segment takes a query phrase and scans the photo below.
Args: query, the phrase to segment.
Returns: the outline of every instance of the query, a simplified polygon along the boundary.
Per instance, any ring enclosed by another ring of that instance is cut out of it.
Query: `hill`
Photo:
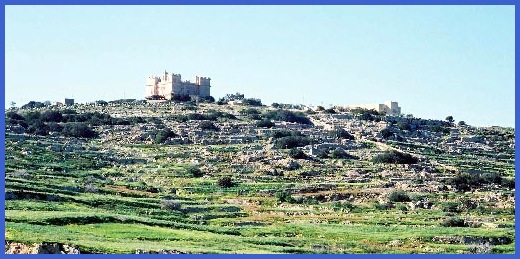
[[[479,128],[445,121],[385,116],[365,110],[344,111],[336,110],[311,111],[300,109],[259,106],[180,103],[168,102],[153,104],[132,100],[120,102],[6,110],[5,227],[6,251],[51,251],[45,246],[53,246],[55,251],[79,251],[83,253],[515,253],[514,129],[497,127]]]

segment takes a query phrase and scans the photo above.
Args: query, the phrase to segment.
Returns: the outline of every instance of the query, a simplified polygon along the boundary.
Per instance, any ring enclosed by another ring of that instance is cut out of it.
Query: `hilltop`
[[[475,127],[450,120],[431,120],[399,116],[386,116],[367,109],[344,110],[335,108],[311,110],[295,105],[262,106],[255,98],[244,104],[173,102],[152,103],[132,100],[34,108],[13,108],[6,111],[6,154],[5,185],[6,239],[10,250],[16,244],[50,243],[74,248],[82,253],[417,253],[514,253],[515,137],[514,129],[498,127]]]

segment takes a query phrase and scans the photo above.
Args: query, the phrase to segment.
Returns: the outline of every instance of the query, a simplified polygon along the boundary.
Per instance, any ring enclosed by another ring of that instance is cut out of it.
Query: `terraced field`
[[[430,146],[401,141],[383,142],[360,138],[353,140],[364,147],[346,151],[357,158],[321,158],[309,156],[303,159],[292,159],[289,149],[272,148],[272,139],[260,136],[257,141],[241,144],[154,144],[146,140],[133,142],[118,140],[107,134],[88,139],[56,135],[42,136],[8,131],[6,135],[5,186],[5,236],[7,241],[29,244],[42,242],[74,245],[83,253],[134,253],[139,250],[154,252],[166,250],[187,253],[514,253],[515,232],[514,181],[514,148],[500,157],[486,152],[454,154],[438,152]],[[392,147],[420,158],[416,164],[396,164],[378,163],[369,159]],[[462,191],[451,181],[461,173],[478,170],[481,176],[495,179]],[[164,118],[180,112],[158,105],[151,114],[163,114],[155,117],[165,124],[176,124]],[[122,107],[103,107],[108,114],[121,113]],[[93,127],[98,133],[108,128],[117,133],[116,126]],[[222,110],[239,115],[238,108],[223,106]],[[251,119],[239,117],[234,123],[251,123]],[[140,128],[154,123],[142,122]],[[210,109],[221,109],[214,104]]]

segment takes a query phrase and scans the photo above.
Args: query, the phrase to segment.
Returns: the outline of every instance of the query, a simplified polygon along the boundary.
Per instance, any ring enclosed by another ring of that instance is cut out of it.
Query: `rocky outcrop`
[[[53,243],[26,244],[14,242],[5,242],[5,254],[81,254],[78,248],[72,245]]]

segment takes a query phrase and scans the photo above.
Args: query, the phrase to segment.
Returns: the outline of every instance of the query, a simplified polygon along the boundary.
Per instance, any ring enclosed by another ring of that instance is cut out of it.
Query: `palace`
[[[193,98],[205,98],[210,96],[210,78],[196,76],[195,84],[188,81],[181,81],[181,75],[172,73],[170,74],[166,71],[160,77],[154,76],[147,77],[145,98],[149,100],[170,100],[177,96],[187,96]]]

